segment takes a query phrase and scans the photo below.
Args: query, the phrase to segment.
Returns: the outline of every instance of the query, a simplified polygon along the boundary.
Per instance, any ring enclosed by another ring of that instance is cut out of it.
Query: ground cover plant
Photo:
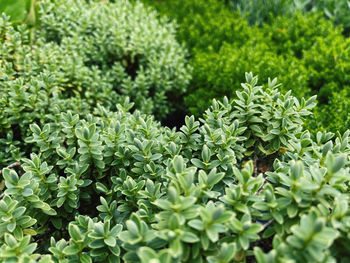
[[[230,11],[223,1],[205,1],[201,0],[191,1],[151,1],[143,0],[156,8],[161,13],[178,22],[179,26],[178,39],[189,46],[191,54],[191,64],[193,68],[192,80],[185,98],[185,103],[192,114],[199,116],[208,106],[213,98],[221,98],[225,96],[234,97],[235,93],[232,87],[238,87],[240,83],[244,81],[244,72],[253,71],[265,83],[270,76],[278,76],[283,84],[281,89],[285,91],[291,89],[298,98],[318,94],[318,105],[315,109],[315,120],[307,122],[308,128],[314,131],[320,130],[345,131],[350,122],[348,103],[344,104],[343,98],[348,101],[350,89],[349,75],[350,69],[349,58],[350,40],[342,35],[342,26],[335,27],[332,22],[325,19],[322,14],[312,12],[304,14],[296,12],[293,17],[276,16],[268,23],[251,27],[245,18],[238,13]],[[338,118],[324,118],[319,114],[330,110],[342,116]]]
[[[141,3],[132,4],[127,1],[118,1],[114,3],[104,3],[99,1],[87,3],[87,1],[80,1],[55,1],[51,3],[45,0],[41,5],[39,35],[49,47],[55,46],[57,52],[67,54],[60,59],[63,65],[61,70],[64,74],[71,73],[70,75],[64,76],[66,81],[81,93],[86,92],[85,97],[97,96],[93,93],[103,94],[104,103],[114,104],[121,95],[129,96],[140,110],[146,113],[152,113],[160,120],[176,108],[177,100],[184,93],[190,77],[190,69],[186,63],[186,49],[175,41],[175,26],[163,19],[157,20],[155,12],[145,8]]]
[[[266,88],[257,85],[258,78],[246,73],[246,82],[237,93],[238,100],[215,101],[199,121],[193,117],[186,117],[185,124],[179,131],[161,126],[150,117],[137,111],[130,113],[131,104],[127,102],[117,106],[117,111],[111,112],[101,107],[85,117],[74,111],[62,112],[57,119],[40,126],[34,123],[30,125],[31,135],[25,140],[31,144],[31,154],[15,167],[2,169],[2,175],[5,183],[0,203],[1,236],[0,259],[4,262],[24,261],[29,262],[132,262],[239,262],[254,259],[260,262],[299,262],[303,261],[324,262],[350,259],[347,244],[349,240],[349,130],[344,135],[319,132],[314,138],[302,128],[303,120],[314,106],[315,97],[299,101],[289,93],[280,94],[276,79],[270,80]]]
[[[1,57],[6,81],[2,86],[5,93],[13,94],[12,86],[17,82],[29,83],[30,78],[34,75],[44,74],[45,71],[51,73],[49,88],[54,89],[46,92],[49,96],[69,98],[76,97],[84,99],[84,103],[91,105],[102,104],[106,107],[111,109],[127,95],[134,101],[137,108],[146,113],[154,113],[158,119],[164,118],[167,114],[175,109],[177,100],[185,90],[190,77],[190,69],[186,62],[186,50],[175,41],[174,25],[158,20],[154,11],[144,8],[140,3],[132,5],[128,2],[120,2],[113,4],[99,2],[93,3],[88,3],[84,1],[65,1],[52,3],[48,1],[40,1],[39,13],[40,17],[40,25],[36,29],[34,46],[29,39],[29,34],[21,25],[16,32],[9,26],[9,18],[3,18],[1,23],[2,33],[1,43],[2,47]],[[19,85],[23,96],[26,92],[33,93],[23,85]],[[41,88],[36,85],[31,85],[39,92]],[[94,15],[96,22],[90,18]],[[29,74],[30,70],[36,73]]]
[[[63,111],[70,110],[84,114],[89,112],[97,103],[114,111],[116,103],[124,101],[126,96],[132,99],[136,107],[146,113],[154,113],[159,120],[177,108],[175,104],[185,89],[190,77],[190,69],[185,60],[186,50],[175,41],[174,26],[163,21],[158,21],[154,12],[146,9],[140,4],[133,6],[127,2],[115,4],[75,2],[53,3],[42,1],[40,14],[41,26],[36,29],[36,40],[34,44],[26,27],[22,25],[14,29],[6,16],[0,17],[0,110],[0,144],[3,150],[0,154],[0,165],[13,161],[18,161],[24,153],[28,153],[25,139],[30,132],[29,125],[34,122],[42,123],[55,118]],[[106,27],[105,22],[98,19],[94,21],[88,18],[93,14],[108,21],[115,26]],[[77,15],[81,20],[75,20],[74,30],[71,22]],[[86,6],[82,15],[79,3]],[[95,35],[89,34],[92,29]],[[69,7],[70,13],[65,11]],[[121,19],[128,16],[128,20]],[[68,31],[70,35],[65,36]]]
[[[38,24],[29,31],[27,26],[10,23],[10,18],[4,15],[0,19],[0,262],[58,263],[79,262],[140,262],[144,263],[209,262],[350,262],[350,130],[346,118],[349,114],[347,74],[348,43],[340,33],[342,28],[335,28],[318,14],[296,14],[294,23],[279,17],[272,23],[253,28],[237,13],[231,11],[220,1],[180,1],[161,1],[157,7],[164,12],[167,4],[176,7],[179,25],[177,37],[180,42],[186,38],[191,56],[191,67],[186,62],[187,53],[185,47],[175,40],[175,25],[138,2],[116,1],[43,1],[38,6]],[[197,95],[197,116],[185,116],[182,127],[172,128],[160,125],[169,112],[185,108],[180,102],[186,87]],[[323,107],[316,107],[316,96],[302,97],[316,92]],[[251,68],[258,72],[262,79],[252,73],[238,74]],[[343,132],[324,131],[325,126],[337,131],[341,121]],[[231,79],[230,72],[243,82],[236,86],[237,79]],[[192,68],[195,81],[189,87]],[[272,72],[284,81],[268,77]],[[209,96],[219,96],[208,105]],[[209,82],[206,94],[197,91],[207,86]],[[307,130],[304,126],[312,126],[315,132]],[[313,25],[317,32],[310,30],[307,25]]]

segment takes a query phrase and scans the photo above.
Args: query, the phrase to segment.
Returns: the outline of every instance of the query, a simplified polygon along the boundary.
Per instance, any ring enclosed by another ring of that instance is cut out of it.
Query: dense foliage
[[[97,2],[86,3],[86,0],[72,1],[61,0],[53,3],[45,2],[41,5],[41,21],[38,33],[48,44],[52,50],[53,46],[61,56],[56,59],[63,66],[60,70],[66,80],[71,85],[85,95],[88,99],[97,93],[105,96],[99,100],[114,105],[120,95],[126,95],[130,97],[139,109],[146,113],[154,113],[158,119],[163,118],[176,107],[177,100],[185,90],[190,77],[189,67],[185,64],[186,50],[175,41],[175,27],[164,20],[157,20],[155,12],[145,8],[141,3],[131,4],[127,1],[118,1],[114,4]]]
[[[97,103],[113,110],[118,102],[124,101],[126,96],[132,98],[137,108],[147,113],[154,113],[160,119],[175,108],[174,104],[185,88],[190,77],[189,68],[185,62],[185,50],[175,41],[173,25],[157,20],[154,13],[138,4],[134,7],[126,2],[105,6],[103,3],[85,4],[86,9],[82,11],[77,3],[74,8],[73,3],[65,1],[59,8],[48,2],[42,3],[40,36],[34,45],[31,45],[28,32],[24,26],[20,26],[15,30],[11,25],[7,16],[0,18],[0,101],[0,165],[19,160],[23,153],[28,153],[25,139],[30,132],[29,124],[36,122],[40,124],[56,118],[63,111],[72,110],[83,114],[89,112]],[[74,25],[76,32],[70,28],[75,17],[81,17]],[[96,21],[89,18],[93,13],[99,17]],[[100,18],[104,19],[114,26],[107,26]],[[57,33],[51,26],[53,22],[56,26]],[[69,4],[71,13],[65,11]],[[70,36],[64,36],[64,32],[70,32]],[[92,29],[95,35],[89,34]]]
[[[247,262],[269,263],[296,262],[350,262],[350,110],[350,56],[350,41],[341,34],[342,28],[336,27],[317,13],[295,13],[293,18],[279,17],[259,26],[250,26],[247,20],[219,0],[183,0],[146,1],[179,22],[178,33],[174,24],[137,1],[42,0],[36,9],[39,19],[29,32],[26,26],[15,23],[15,27],[4,14],[0,19],[0,262],[9,263],[131,262],[154,263],[207,262],[212,263]],[[196,116],[186,116],[180,129],[161,126],[159,121],[175,110],[185,111],[181,102],[187,87],[188,91],[184,100]],[[187,51],[177,40],[190,47],[191,65],[186,64]],[[0,7],[12,11],[10,2],[6,1]],[[250,70],[257,72],[264,85],[258,86],[258,78]],[[268,76],[281,76],[282,84]],[[31,6],[25,20],[34,12]],[[321,105],[317,107],[315,93]],[[305,125],[317,132],[306,130]]]
[[[54,105],[61,107],[65,104],[56,99],[82,100],[83,106],[101,104],[110,109],[115,109],[116,103],[123,101],[125,96],[129,96],[138,108],[147,113],[154,113],[159,120],[175,109],[177,100],[185,90],[190,77],[190,69],[185,62],[186,50],[175,41],[174,26],[163,21],[158,21],[154,12],[144,8],[141,4],[132,5],[126,1],[115,4],[95,3],[88,4],[82,1],[66,1],[53,3],[41,1],[41,28],[37,29],[35,46],[30,44],[28,32],[21,25],[16,32],[9,24],[8,18],[1,18],[0,23],[1,36],[0,37],[2,82],[0,88],[2,98],[0,118],[5,122],[1,128],[1,137],[9,133],[9,129],[18,134],[28,131],[28,124],[38,119],[47,118],[46,112],[54,110]],[[73,102],[71,107],[79,107],[77,102]],[[95,20],[91,19],[93,13]]]
[[[33,149],[29,159],[23,159],[22,165],[14,169],[3,169],[2,174],[5,181],[5,187],[0,204],[1,239],[0,258],[3,262],[9,262],[41,258],[41,262],[177,262],[238,262],[255,256],[257,262],[286,262],[348,260],[350,251],[345,248],[349,238],[349,131],[332,141],[333,134],[319,132],[315,138],[301,128],[304,117],[310,114],[315,98],[299,101],[289,93],[281,94],[277,89],[278,85],[276,79],[269,82],[266,88],[257,85],[257,78],[248,73],[243,89],[237,92],[238,99],[231,101],[225,98],[222,102],[215,100],[199,122],[192,117],[186,117],[185,124],[178,132],[162,127],[151,118],[138,112],[129,113],[130,104],[119,105],[114,113],[99,106],[94,113],[83,116],[74,111],[63,112],[54,120],[43,125],[30,124],[31,135],[26,139]],[[272,244],[265,254],[259,246],[262,241]]]
[[[334,27],[331,21],[327,21],[321,14],[312,12],[305,15],[297,13],[292,17],[275,17],[270,23],[259,26],[249,27],[247,21],[237,13],[232,12],[225,6],[223,1],[206,1],[202,0],[190,1],[144,1],[152,3],[159,11],[178,21],[179,25],[178,39],[188,44],[191,49],[191,64],[194,70],[192,80],[184,103],[189,107],[190,112],[198,116],[207,108],[213,98],[220,98],[224,96],[235,97],[235,92],[231,87],[238,87],[243,80],[244,72],[251,71],[258,75],[265,82],[269,76],[279,76],[283,85],[282,90],[286,91],[291,89],[294,95],[300,98],[304,96],[318,95],[319,104],[315,111],[316,120],[307,123],[309,128],[315,131],[319,129],[345,130],[350,120],[348,106],[338,94],[348,99],[350,95],[350,65],[349,61],[350,39],[343,36],[341,27]],[[326,118],[319,114],[330,110],[340,114],[339,118]]]
[[[344,34],[350,34],[350,2],[347,0],[319,0],[315,1],[311,0],[253,0],[249,1],[241,0],[228,0],[229,5],[235,10],[239,10],[241,14],[247,16],[248,21],[253,25],[256,23],[260,24],[264,22],[271,22],[274,17],[283,15],[284,16],[290,16],[297,12],[322,12],[325,17],[332,20],[337,24],[340,24],[344,26]]]
[[[238,13],[233,12],[224,6],[224,2],[221,0],[209,0],[205,1],[201,0],[188,1],[180,0],[181,1],[173,0],[160,1],[146,0],[141,1],[155,7],[159,12],[161,14],[165,14],[171,19],[175,19],[178,24],[177,36],[180,41],[185,42],[190,49],[201,50],[205,49],[212,50],[218,50],[224,42],[235,43],[241,45],[251,37],[247,21],[240,18]]]

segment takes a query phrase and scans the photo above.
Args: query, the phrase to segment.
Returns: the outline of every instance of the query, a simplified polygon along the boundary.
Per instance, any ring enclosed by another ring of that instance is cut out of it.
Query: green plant
[[[348,90],[344,90],[339,93],[334,92],[331,97],[329,104],[321,108],[316,109],[314,114],[314,118],[307,121],[307,127],[313,130],[324,130],[324,127],[328,127],[332,130],[336,130],[340,127],[349,127],[350,123],[350,108],[349,110],[350,101],[349,88]]]
[[[293,3],[295,3],[302,8],[310,1],[277,0],[270,1],[262,0],[264,1],[255,0],[251,1],[233,0],[229,0],[228,3],[233,10],[239,10],[242,15],[247,17],[247,19],[251,25],[260,24],[267,22],[273,18],[273,17],[290,15],[296,11],[298,7]]]
[[[191,57],[190,63],[193,68],[192,80],[184,100],[185,104],[190,112],[196,116],[200,116],[210,104],[212,99],[226,96],[234,98],[236,94],[232,87],[236,87],[244,81],[243,74],[248,71],[253,71],[263,82],[267,82],[269,76],[281,76],[280,80],[284,85],[280,87],[284,91],[291,89],[294,95],[300,98],[304,96],[318,95],[319,103],[316,115],[328,108],[335,94],[339,92],[347,96],[349,83],[348,75],[349,67],[348,59],[349,41],[341,34],[342,28],[333,26],[332,22],[323,18],[322,14],[314,12],[303,14],[299,12],[294,13],[293,17],[276,17],[267,24],[249,27],[244,18],[240,18],[236,13],[231,13],[225,6],[223,2],[199,1],[152,1],[152,5],[165,15],[177,20],[179,27],[178,39],[186,43],[190,47]],[[308,122],[307,126],[315,132],[322,122],[322,129],[345,132],[346,128],[337,118],[330,119],[326,123],[318,118],[317,122]],[[338,112],[341,108],[332,103],[334,111]]]
[[[0,3],[0,13],[4,13],[9,16],[14,23],[18,23],[25,22],[30,25],[34,25],[36,17],[34,8],[36,1],[37,0],[5,0]]]
[[[174,40],[174,26],[164,20],[158,21],[155,13],[139,4],[134,7],[128,2],[113,5],[112,9],[107,7],[107,3],[89,3],[81,1],[87,8],[82,12],[86,15],[81,17],[81,24],[87,19],[91,25],[97,27],[93,30],[105,36],[104,47],[93,41],[102,41],[102,36],[92,35],[87,32],[75,32],[74,36],[65,36],[61,42],[61,36],[54,40],[49,24],[56,28],[65,27],[68,20],[59,16],[68,15],[76,16],[74,12],[80,12],[80,6],[70,9],[72,13],[64,13],[63,9],[70,4],[60,5],[60,9],[53,9],[55,4],[41,0],[41,28],[36,28],[37,40],[31,44],[30,35],[25,25],[13,27],[8,17],[4,15],[0,18],[0,103],[0,147],[3,149],[0,154],[0,165],[4,166],[21,158],[28,151],[26,139],[31,132],[29,125],[35,122],[40,125],[57,119],[61,112],[70,110],[85,116],[98,104],[104,105],[107,109],[115,110],[118,102],[123,102],[128,96],[132,98],[138,108],[150,113],[155,113],[160,119],[176,108],[177,99],[185,89],[190,76],[189,72],[190,68],[185,64],[185,50]],[[115,26],[106,28],[104,22],[96,23],[87,18],[93,13],[98,13]],[[50,138],[46,137],[44,144],[49,152],[54,150],[60,142],[55,140],[54,135]],[[132,56],[135,60],[135,76],[131,76],[131,68],[127,65]],[[47,124],[38,136],[46,136],[50,128]],[[132,41],[128,32],[142,30],[142,34],[135,34]],[[75,122],[67,118],[68,126]],[[139,17],[145,18],[148,22],[142,22]],[[119,40],[114,37],[118,32]],[[80,46],[89,44],[85,49]],[[153,32],[158,32],[156,39]],[[123,15],[129,18],[123,20]],[[84,137],[79,140],[84,143]],[[74,33],[73,29],[69,32]]]
[[[343,26],[345,35],[350,33],[350,20],[348,14],[350,10],[350,2],[348,1],[343,0],[339,1],[329,0],[324,0],[322,1],[318,1],[314,2],[311,8],[313,11],[316,10],[323,11],[326,17],[334,21],[335,23]]]
[[[307,81],[305,78],[305,69],[296,58],[289,56],[286,58],[278,54],[266,43],[259,43],[253,42],[239,48],[226,44],[222,46],[219,52],[197,52],[192,60],[193,72],[193,76],[192,85],[189,86],[188,95],[185,99],[185,103],[189,108],[191,112],[197,116],[207,108],[213,98],[221,98],[225,96],[235,98],[235,89],[231,88],[238,86],[244,79],[242,73],[252,69],[262,80],[267,82],[269,76],[283,76],[283,84],[282,89],[291,88],[294,94],[304,96],[311,91],[306,87]]]
[[[157,9],[159,13],[167,16],[168,18],[176,20],[179,25],[177,32],[177,36],[179,41],[186,43],[190,50],[219,50],[223,43],[234,43],[238,46],[242,44],[251,37],[251,31],[247,23],[244,19],[241,19],[239,14],[232,11],[225,7],[223,0],[209,0],[205,1],[201,0],[186,1],[170,0],[163,1],[143,0],[144,3],[152,6]]]
[[[348,14],[350,10],[350,2],[347,0],[321,0],[317,1],[307,0],[283,0],[263,1],[255,0],[251,1],[233,0],[228,0],[229,4],[233,10],[239,10],[241,14],[246,16],[251,25],[257,24],[261,24],[264,22],[270,23],[276,16],[293,16],[295,12],[322,12],[323,16],[335,22],[335,24],[344,26],[344,34],[349,34],[350,22]]]
[[[257,77],[247,73],[243,89],[237,92],[237,99],[215,101],[198,122],[193,116],[185,118],[185,124],[179,131],[161,126],[149,116],[136,111],[130,114],[130,102],[117,105],[117,111],[113,112],[99,106],[91,114],[81,115],[73,111],[63,112],[45,124],[30,126],[32,134],[27,137],[31,158],[24,158],[21,165],[3,169],[2,174],[5,184],[0,203],[0,260],[6,262],[41,258],[42,262],[236,262],[255,259],[259,262],[313,261],[320,262],[350,258],[347,244],[349,237],[349,131],[332,139],[333,133],[318,132],[314,137],[302,128],[303,119],[311,113],[315,98],[300,101],[289,93],[283,94],[278,91],[277,79],[270,80],[265,87],[257,86]],[[263,252],[259,247],[272,242],[272,247]],[[49,137],[57,139],[59,146],[47,142]],[[16,236],[10,233],[16,228]]]
[[[154,113],[160,120],[177,107],[177,101],[185,91],[190,78],[190,69],[186,64],[186,50],[175,41],[175,26],[164,19],[157,19],[157,13],[145,7],[139,2],[132,4],[127,1],[119,1],[115,3],[82,1],[56,1],[52,3],[45,1],[41,2],[39,36],[38,45],[49,48],[51,52],[57,52],[55,71],[58,71],[67,91],[80,93],[92,105],[99,103],[112,108],[121,96],[129,96],[138,108],[147,113]],[[46,58],[40,54],[41,59]]]

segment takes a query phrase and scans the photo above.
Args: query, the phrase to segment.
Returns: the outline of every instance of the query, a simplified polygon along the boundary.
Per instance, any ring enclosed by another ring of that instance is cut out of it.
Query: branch
[[[258,173],[257,161],[257,157],[255,153],[253,159],[254,174],[254,177],[257,177]]]
[[[13,163],[2,169],[10,168],[9,169],[13,168],[17,166],[20,166],[22,164],[20,162],[17,162]],[[2,170],[0,170],[0,175],[2,172]]]
[[[269,221],[262,225],[263,227],[264,230],[266,228],[274,222],[274,219],[270,219]]]

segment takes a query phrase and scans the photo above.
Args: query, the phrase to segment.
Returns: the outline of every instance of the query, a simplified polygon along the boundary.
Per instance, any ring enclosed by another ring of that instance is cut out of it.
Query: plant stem
[[[14,163],[13,163],[4,168],[4,169],[9,168],[9,169],[13,168],[17,166],[20,166],[22,164],[20,162],[16,162]],[[2,170],[0,170],[0,175],[2,172]]]
[[[263,225],[263,229],[267,228],[268,226],[274,222],[274,219],[271,219]]]
[[[255,153],[253,159],[254,173],[254,177],[257,177],[258,173],[257,162],[257,157]]]

